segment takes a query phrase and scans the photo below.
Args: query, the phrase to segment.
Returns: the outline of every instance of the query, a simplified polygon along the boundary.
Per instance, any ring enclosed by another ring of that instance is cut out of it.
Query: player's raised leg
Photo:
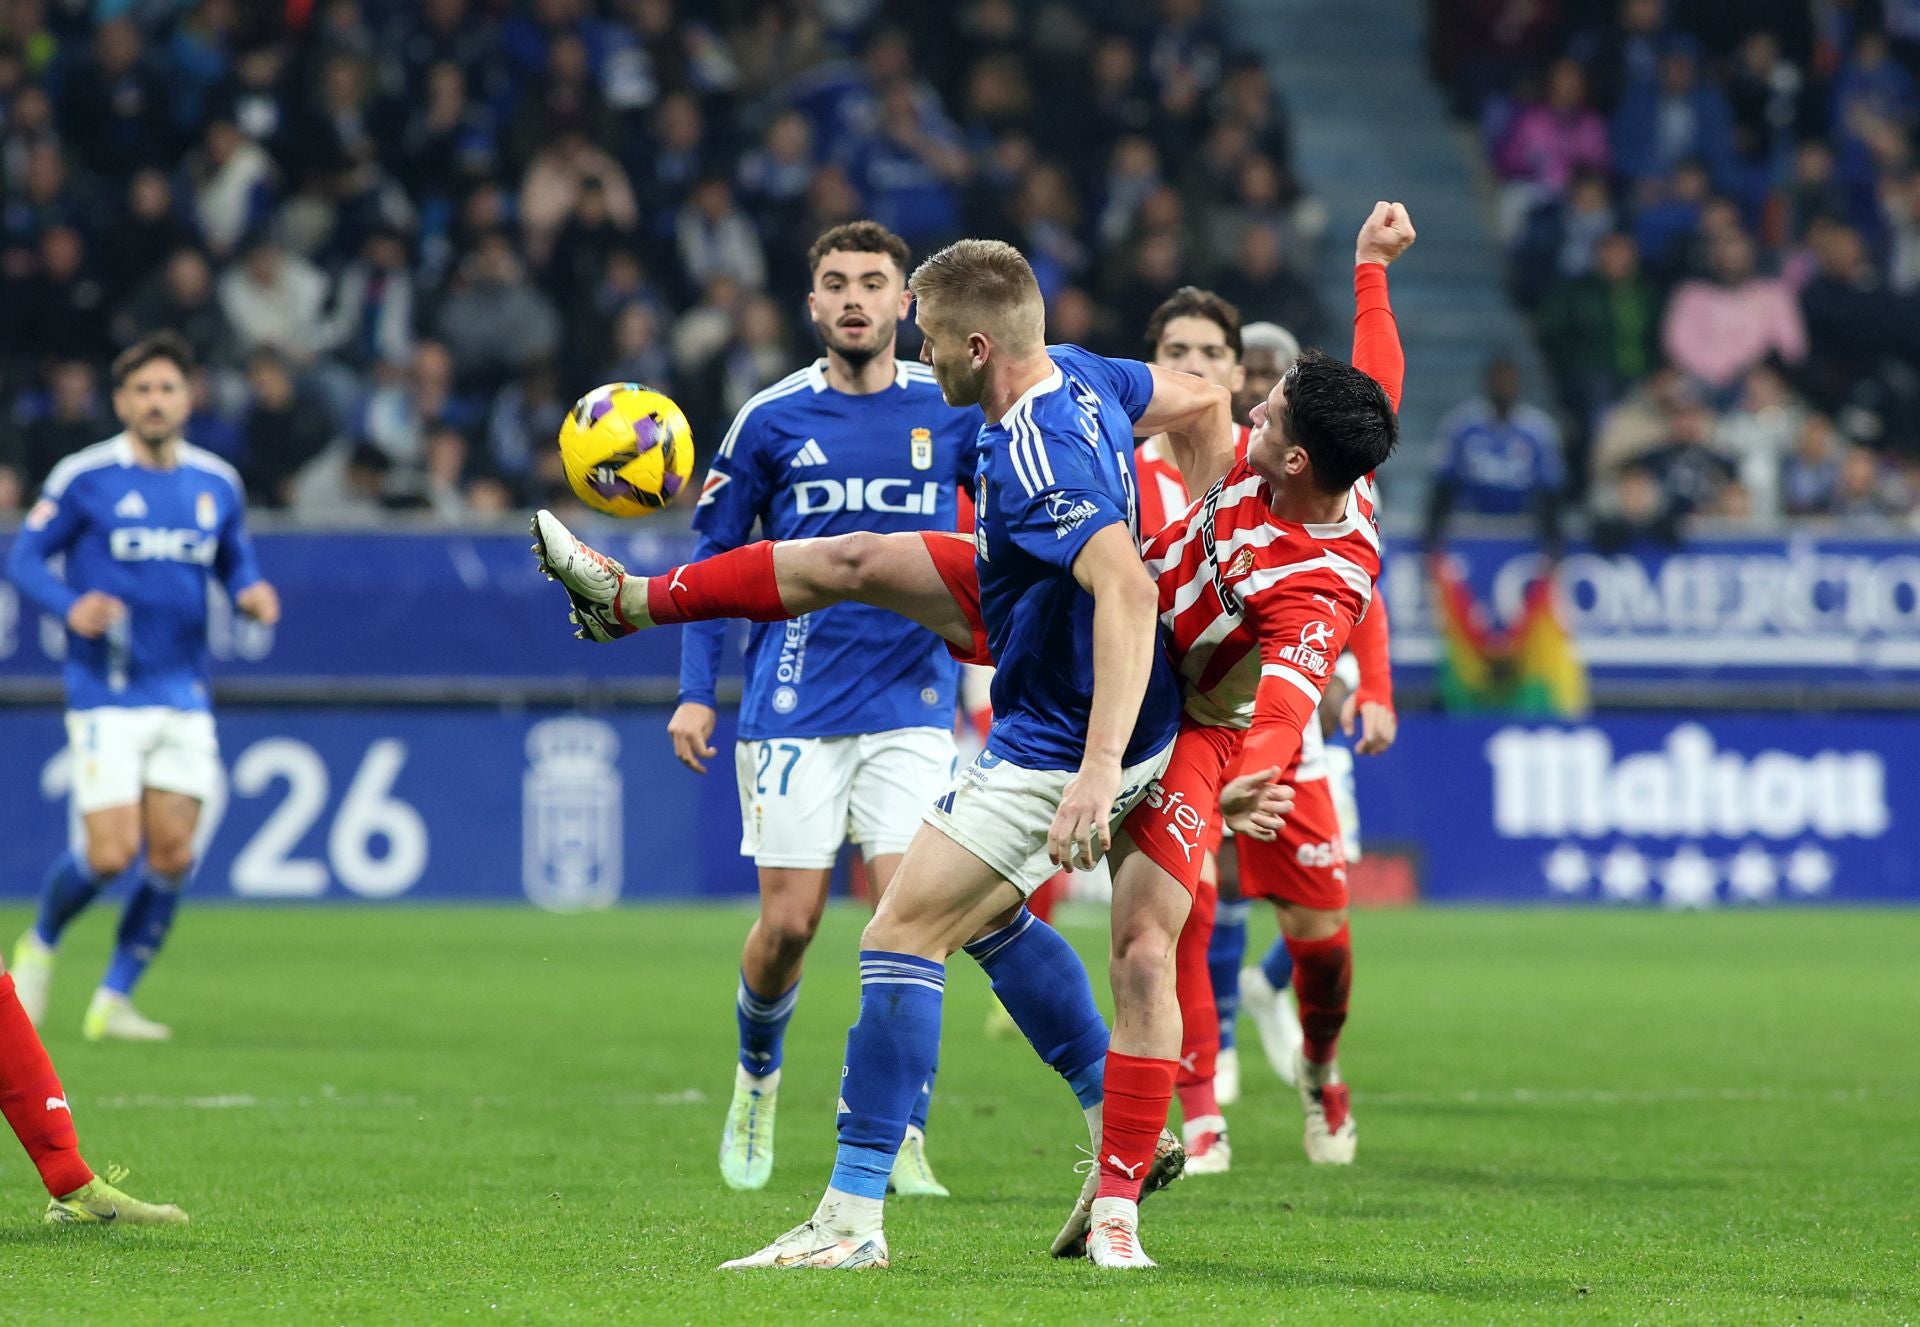
[[[535,553],[543,569],[567,588],[582,637],[604,642],[656,625],[735,618],[753,621],[782,621],[847,601],[883,607],[930,629],[954,646],[971,648],[975,635],[937,566],[932,540],[954,541],[969,561],[972,547],[962,536],[914,532],[883,534],[866,532],[798,540],[760,541],[648,577],[631,576],[621,563],[587,546],[548,510],[534,516]]]

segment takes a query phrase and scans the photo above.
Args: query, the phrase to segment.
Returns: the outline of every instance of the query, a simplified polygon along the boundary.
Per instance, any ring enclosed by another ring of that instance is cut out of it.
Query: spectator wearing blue
[[[953,125],[934,107],[924,107],[916,97],[913,84],[903,80],[888,86],[877,99],[877,122],[871,132],[853,140],[844,151],[842,163],[852,183],[867,200],[872,218],[919,249],[932,247],[960,233],[959,189],[972,168]]]
[[[1694,159],[1702,163],[1716,188],[1727,189],[1735,182],[1733,115],[1720,89],[1700,77],[1696,44],[1688,37],[1673,37],[1660,58],[1656,83],[1637,82],[1626,89],[1611,124],[1615,168],[1634,182],[1661,176],[1683,163]]]
[[[1552,557],[1560,548],[1559,505],[1565,478],[1559,431],[1549,414],[1521,400],[1522,386],[1519,365],[1503,355],[1491,359],[1485,371],[1485,395],[1456,407],[1442,422],[1438,458],[1430,494],[1426,526],[1427,551],[1436,553],[1443,544],[1446,525],[1454,512],[1498,516],[1533,514],[1538,522],[1542,545]]]

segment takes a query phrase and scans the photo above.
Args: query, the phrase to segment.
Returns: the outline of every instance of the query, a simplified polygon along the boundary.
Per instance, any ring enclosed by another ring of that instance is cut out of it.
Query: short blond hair
[[[1039,285],[1027,260],[1015,246],[996,240],[962,239],[929,256],[915,270],[908,284],[916,299],[932,307],[931,312],[944,326],[960,332],[984,331],[1000,348],[1013,355],[1026,355],[1045,347],[1045,306]]]

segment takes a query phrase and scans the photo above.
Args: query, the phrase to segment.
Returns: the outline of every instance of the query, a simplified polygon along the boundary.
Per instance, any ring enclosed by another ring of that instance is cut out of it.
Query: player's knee
[[[796,961],[803,956],[817,931],[820,919],[819,914],[811,911],[793,910],[776,912],[762,919],[761,931],[764,938],[782,960]]]
[[[137,838],[130,835],[106,833],[89,836],[86,848],[86,858],[89,869],[96,877],[104,879],[119,875],[130,866],[138,850]]]
[[[1116,989],[1124,982],[1130,989],[1150,988],[1171,980],[1174,972],[1176,939],[1174,935],[1159,927],[1139,927],[1116,939],[1110,961]]]
[[[166,840],[157,838],[148,846],[148,866],[152,874],[167,879],[174,879],[185,876],[193,864],[192,845],[190,839]]]
[[[1349,914],[1347,909],[1312,909],[1294,906],[1282,909],[1279,919],[1281,932],[1290,939],[1310,942],[1331,938],[1348,924]]]
[[[883,536],[870,532],[855,532],[833,538],[828,549],[830,571],[834,588],[843,594],[857,596],[870,590],[878,581],[884,559],[886,545]]]
[[[937,925],[931,924],[928,918],[907,913],[890,913],[883,907],[868,924],[862,934],[861,949],[930,956],[937,953],[942,959],[960,944],[964,937],[948,943]]]

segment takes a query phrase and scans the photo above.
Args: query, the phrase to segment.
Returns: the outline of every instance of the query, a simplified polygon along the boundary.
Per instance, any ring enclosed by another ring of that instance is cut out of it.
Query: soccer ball
[[[576,401],[562,427],[558,442],[568,482],[581,501],[593,509],[618,517],[639,517],[656,513],[672,503],[687,484],[694,465],[692,434],[683,412],[671,398],[640,384],[629,382],[600,386]]]

